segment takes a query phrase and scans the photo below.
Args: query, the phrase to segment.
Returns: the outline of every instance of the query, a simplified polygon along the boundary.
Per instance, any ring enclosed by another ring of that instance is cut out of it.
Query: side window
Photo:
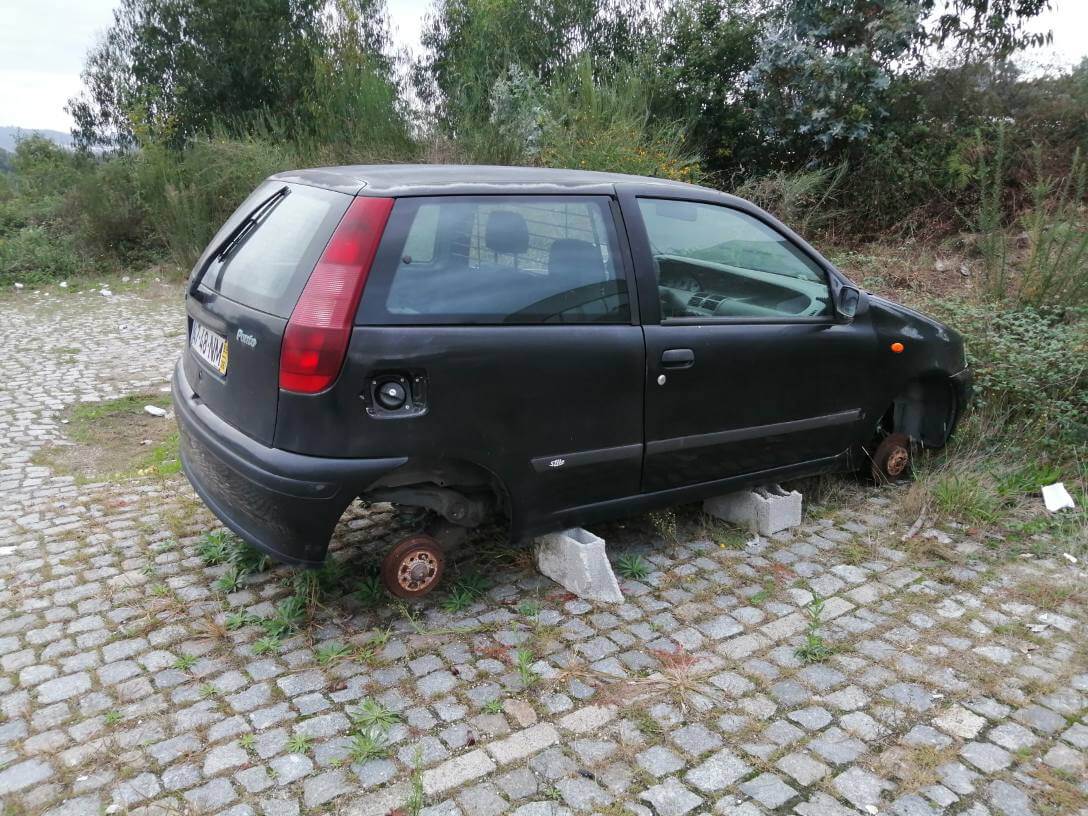
[[[378,254],[384,261],[367,286],[361,313],[362,322],[371,324],[626,323],[630,318],[626,281],[617,254],[617,240],[608,199],[600,197],[478,197],[407,198],[397,201],[383,242],[396,243],[396,251]]]
[[[649,239],[656,272],[663,321],[672,318],[725,317],[765,318],[818,317],[831,315],[831,296],[824,271],[786,238],[757,219],[737,210],[715,204],[643,198],[638,201]]]

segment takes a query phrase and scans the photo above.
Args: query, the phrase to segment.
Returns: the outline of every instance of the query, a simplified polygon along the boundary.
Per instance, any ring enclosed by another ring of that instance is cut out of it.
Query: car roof
[[[681,182],[651,177],[583,170],[514,166],[472,165],[386,164],[382,165],[356,165],[287,171],[273,176],[272,180],[303,184],[357,194],[365,190],[368,195],[427,195],[487,193],[557,194],[568,193],[611,194],[618,184],[636,185],[643,188],[670,189],[678,191],[710,191],[706,188]]]

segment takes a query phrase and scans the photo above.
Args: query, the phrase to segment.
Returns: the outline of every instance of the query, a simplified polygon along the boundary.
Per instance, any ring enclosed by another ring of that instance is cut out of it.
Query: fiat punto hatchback
[[[192,271],[187,293],[188,344],[172,379],[184,470],[199,495],[230,529],[279,561],[319,566],[341,513],[358,497],[425,510],[419,530],[396,545],[383,561],[383,581],[396,596],[422,595],[440,580],[444,550],[492,514],[503,515],[512,541],[780,480],[837,470],[867,468],[880,480],[904,476],[913,448],[944,446],[969,398],[970,378],[961,337],[933,319],[862,291],[787,226],[750,203],[715,190],[657,179],[593,172],[512,167],[387,165],[315,169],[275,175],[260,185],[223,226]]]

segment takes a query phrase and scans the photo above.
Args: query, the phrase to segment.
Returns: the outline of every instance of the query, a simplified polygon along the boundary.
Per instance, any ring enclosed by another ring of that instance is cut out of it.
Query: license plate
[[[226,374],[228,363],[228,344],[224,338],[198,322],[194,321],[190,341],[192,349],[202,358],[221,374]]]

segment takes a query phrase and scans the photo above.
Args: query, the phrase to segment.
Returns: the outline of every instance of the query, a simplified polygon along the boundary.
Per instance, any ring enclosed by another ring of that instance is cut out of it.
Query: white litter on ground
[[[164,417],[168,414],[165,409],[152,405],[145,405],[143,409],[145,413],[158,417]]]
[[[1059,482],[1041,487],[1042,495],[1046,509],[1052,513],[1062,509],[1071,509],[1075,508],[1074,500],[1065,487],[1063,482]]]

